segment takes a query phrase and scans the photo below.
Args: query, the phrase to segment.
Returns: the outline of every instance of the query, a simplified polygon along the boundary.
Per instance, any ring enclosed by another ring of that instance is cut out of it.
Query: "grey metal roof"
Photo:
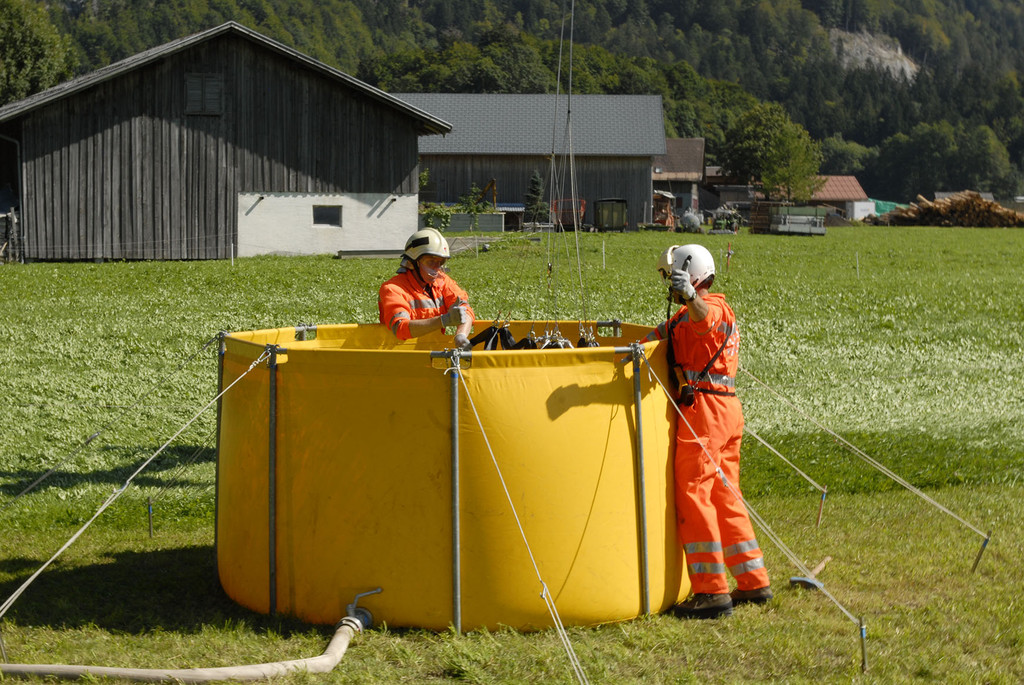
[[[571,121],[573,155],[592,156],[652,156],[666,153],[661,95],[587,95],[519,94],[467,94],[395,93],[396,97],[452,123],[452,132],[443,137],[421,139],[420,154],[531,155],[561,154],[566,152],[566,119]]]
[[[223,34],[235,34],[246,38],[283,56],[293,60],[305,67],[318,72],[387,105],[404,112],[419,122],[421,132],[427,134],[443,134],[451,131],[451,125],[445,121],[389,94],[235,22],[231,21],[214,28],[166,43],[35,94],[0,108],[0,122],[13,119],[45,105],[89,88]]]

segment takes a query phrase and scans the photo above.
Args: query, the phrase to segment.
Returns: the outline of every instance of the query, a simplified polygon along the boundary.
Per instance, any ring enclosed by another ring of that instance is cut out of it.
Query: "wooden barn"
[[[0,185],[17,189],[22,257],[31,260],[173,259],[213,259],[260,254],[367,253],[400,249],[418,221],[418,137],[449,132],[452,126],[438,118],[232,21],[220,26],[153,49],[0,108],[0,156],[15,156],[16,164],[0,164]]]
[[[472,187],[486,188],[493,178],[498,207],[522,209],[532,174],[537,171],[545,182],[545,199],[573,199],[566,159],[570,150],[575,163],[576,197],[585,203],[583,222],[594,224],[594,206],[599,199],[615,198],[627,201],[627,223],[631,228],[651,221],[652,183],[652,159],[666,152],[661,95],[584,95],[522,94],[458,94],[400,93],[395,96],[418,108],[433,113],[452,123],[452,134],[420,141],[420,165],[429,171],[429,193],[422,198],[450,204],[469,194]],[[551,184],[551,157],[556,163],[555,183]]]

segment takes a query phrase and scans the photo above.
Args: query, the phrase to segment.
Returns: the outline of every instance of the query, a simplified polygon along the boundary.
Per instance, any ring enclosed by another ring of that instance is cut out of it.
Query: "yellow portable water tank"
[[[665,610],[689,593],[676,533],[672,465],[675,412],[656,379],[668,377],[663,344],[642,341],[651,328],[619,323],[598,328],[600,346],[568,349],[444,352],[451,339],[438,333],[402,342],[381,325],[336,325],[233,333],[222,337],[220,382],[225,391],[219,409],[216,543],[219,578],[227,594],[242,605],[262,613],[283,613],[320,625],[337,622],[357,594],[382,588],[359,603],[390,626],[470,630],[505,625],[526,630],[552,626],[544,591],[566,625],[593,625]],[[511,322],[510,333],[520,339],[539,323]],[[641,357],[646,356],[657,376],[651,375]]]

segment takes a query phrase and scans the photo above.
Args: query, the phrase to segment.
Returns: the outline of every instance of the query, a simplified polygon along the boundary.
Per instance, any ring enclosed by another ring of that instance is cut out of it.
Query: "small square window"
[[[223,111],[224,87],[222,74],[203,74],[193,73],[186,75],[186,94],[185,113],[191,115],[221,115]]]
[[[338,205],[313,205],[313,225],[342,227],[342,206]]]

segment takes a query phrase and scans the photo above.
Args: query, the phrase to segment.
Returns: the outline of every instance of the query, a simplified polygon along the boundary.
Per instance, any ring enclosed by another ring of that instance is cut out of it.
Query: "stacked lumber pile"
[[[897,208],[879,217],[879,222],[894,225],[957,226],[970,227],[1024,227],[1024,213],[1005,208],[997,203],[983,198],[976,191],[963,191],[931,202],[920,195],[907,207]]]

